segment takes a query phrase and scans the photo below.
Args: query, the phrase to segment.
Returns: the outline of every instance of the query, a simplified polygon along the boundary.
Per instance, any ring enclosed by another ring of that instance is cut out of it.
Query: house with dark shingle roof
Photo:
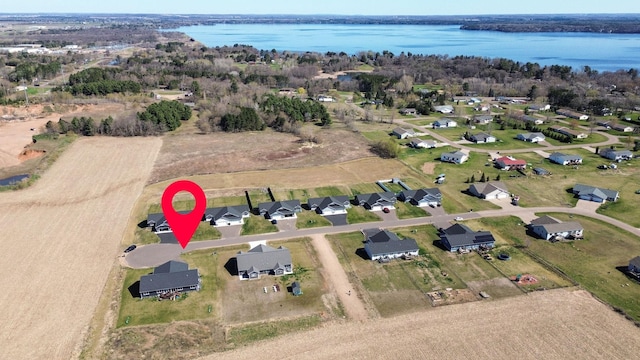
[[[483,248],[491,248],[494,246],[495,240],[490,231],[473,231],[465,225],[457,223],[442,231],[440,235],[441,242],[444,247],[451,252],[476,250]]]
[[[576,184],[572,189],[572,193],[578,196],[582,200],[586,200],[601,203],[608,201],[617,201],[619,196],[619,192],[613,190],[591,186],[590,185]]]
[[[317,198],[310,198],[307,203],[309,207],[309,209],[321,215],[347,214],[347,209],[351,207],[350,201],[348,196],[344,195],[339,196],[333,196]]]
[[[199,291],[201,282],[200,276],[197,269],[193,269],[189,270],[187,263],[176,261],[169,261],[155,268],[153,274],[143,275],[140,279],[139,292],[141,298],[160,296],[169,293],[180,292]]]
[[[533,133],[521,133],[517,135],[517,139],[528,142],[537,143],[546,139],[545,135],[539,132],[535,132]]]
[[[288,200],[286,201],[281,201],[261,203],[258,206],[259,213],[267,219],[273,219],[278,220],[288,218],[295,218],[298,216],[296,214],[301,212],[302,208],[299,200]]]
[[[474,122],[478,124],[487,124],[491,122],[493,122],[494,118],[492,115],[477,115],[473,117]]]
[[[205,221],[210,222],[214,226],[222,226],[241,225],[244,223],[244,219],[250,217],[250,210],[248,205],[240,205],[238,206],[231,206],[212,208],[207,208],[205,211]]]
[[[152,228],[152,231],[156,233],[164,233],[173,232],[169,225],[163,213],[154,213],[148,214],[147,221],[147,226]],[[179,214],[185,215],[190,213],[192,211],[178,211]],[[204,220],[204,215],[203,218]]]
[[[543,216],[536,219],[532,220],[529,226],[532,232],[539,236],[541,238],[547,240],[570,239],[582,239],[584,229],[580,223],[575,221],[567,222],[563,222],[550,216]]]
[[[414,131],[411,129],[405,129],[400,127],[396,127],[392,132],[392,134],[396,136],[399,139],[405,139],[409,137],[412,137],[416,135]]]
[[[628,271],[633,274],[640,275],[640,256],[637,256],[635,257],[629,261],[628,267]]]
[[[247,252],[240,251],[236,256],[238,275],[241,280],[254,279],[258,279],[262,274],[275,275],[276,276],[293,273],[293,269],[291,257],[289,250],[281,246],[277,248],[278,249],[262,244],[251,249]]]
[[[383,192],[379,193],[362,194],[356,195],[355,200],[359,205],[364,207],[369,210],[374,211],[379,211],[385,208],[394,209],[394,205],[397,200],[395,194],[392,192]]]
[[[468,140],[473,142],[476,143],[491,143],[496,142],[497,139],[494,136],[481,132],[477,134],[475,134],[469,135],[469,136]]]
[[[406,238],[402,240],[394,233],[387,230],[375,229],[365,229],[363,232],[365,236],[365,249],[371,260],[385,260],[409,256],[417,256],[419,252],[419,248],[416,241],[410,238]]]
[[[450,128],[457,127],[457,122],[454,120],[447,118],[443,118],[438,120],[437,120],[432,123],[432,127],[433,129],[442,128]]]
[[[472,184],[468,189],[470,193],[477,197],[484,199],[499,199],[506,198],[510,196],[510,194],[506,186],[503,182],[499,181],[490,181],[492,182],[476,183]]]
[[[401,201],[405,202],[409,202],[413,205],[420,207],[424,207],[428,206],[435,207],[440,206],[442,201],[442,195],[441,191],[437,188],[421,188],[423,189],[411,190],[404,190],[399,193],[398,198]]]

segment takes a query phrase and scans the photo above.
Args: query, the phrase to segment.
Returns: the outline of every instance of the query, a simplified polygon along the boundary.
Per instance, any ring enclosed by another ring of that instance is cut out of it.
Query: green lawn
[[[296,227],[299,229],[319,227],[332,226],[331,222],[322,216],[318,214],[313,211],[304,211],[297,214]]]
[[[334,196],[345,195],[349,196],[351,195],[351,191],[347,188],[343,186],[337,187],[339,186],[327,186],[325,187],[321,187],[314,189],[317,195],[317,197],[323,197]]]
[[[640,284],[626,277],[620,270],[626,268],[630,259],[640,254],[640,239],[611,225],[596,220],[575,215],[571,218],[566,214],[548,214],[564,221],[579,221],[584,228],[584,240],[569,242],[552,243],[545,241],[532,241],[528,250],[556,266],[583,287],[614,307],[621,309],[635,320],[640,320]]]
[[[278,231],[277,226],[273,224],[262,216],[254,215],[252,214],[247,220],[246,218],[242,227],[241,235],[251,235],[269,233]]]
[[[382,192],[383,190],[376,184],[372,182],[373,183],[365,183],[352,185],[350,186],[351,192],[354,195],[374,193]]]
[[[219,239],[221,238],[221,234],[219,230],[207,222],[201,222],[195,232],[191,240],[196,241],[208,240]]]
[[[372,222],[377,221],[381,221],[381,218],[373,212],[367,210],[360,206],[354,206],[347,210],[347,223],[351,224],[360,223]]]
[[[396,210],[396,214],[399,219],[403,219],[430,216],[424,210],[419,207],[415,206],[411,204],[398,201],[395,205]]]

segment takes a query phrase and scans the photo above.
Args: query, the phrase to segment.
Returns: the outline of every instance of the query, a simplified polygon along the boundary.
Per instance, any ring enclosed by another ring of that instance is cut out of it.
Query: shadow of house
[[[130,294],[133,298],[139,298],[140,296],[140,281],[138,280],[128,287],[128,290]]]
[[[145,220],[147,219],[143,220],[137,224],[137,227],[143,229],[147,228],[148,226],[147,220]]]
[[[445,246],[440,239],[435,239],[437,240],[433,240],[432,245],[442,250],[447,251],[449,250],[445,247]]]
[[[639,277],[631,272],[629,270],[628,266],[617,266],[616,269],[617,270],[625,275],[627,278],[632,280],[638,283],[640,283],[640,277]]]
[[[364,247],[356,249],[355,254],[357,255],[364,260],[370,260],[369,256],[366,251]]]
[[[224,267],[231,276],[237,276],[238,274],[237,264],[237,260],[234,256],[233,258],[230,258],[224,265]]]

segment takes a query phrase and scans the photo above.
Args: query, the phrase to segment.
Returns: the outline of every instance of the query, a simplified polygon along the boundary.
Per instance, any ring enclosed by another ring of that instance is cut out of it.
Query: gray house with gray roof
[[[145,275],[141,276],[140,281],[139,292],[141,298],[160,296],[171,293],[181,292],[200,291],[201,278],[197,269],[193,269],[189,270],[187,263],[176,261],[169,261],[155,268],[152,274]]]
[[[278,220],[286,218],[295,218],[298,216],[296,214],[302,211],[302,208],[299,200],[290,200],[286,201],[281,201],[262,203],[258,204],[259,213],[263,216],[268,219],[273,219]]]
[[[387,230],[375,229],[365,229],[363,232],[365,236],[365,250],[372,261],[373,260],[387,260],[402,257],[413,256],[417,256],[419,252],[419,248],[416,241],[410,238],[406,238],[402,240],[394,233]]]
[[[238,276],[241,280],[254,279],[258,279],[262,274],[275,275],[276,276],[293,273],[293,269],[291,257],[289,250],[281,246],[276,248],[261,244],[251,249],[247,252],[240,251],[236,256]]]
[[[462,224],[455,224],[441,232],[440,237],[442,245],[450,252],[467,251],[475,250],[483,248],[491,248],[494,246],[495,240],[490,231],[474,231]]]
[[[321,215],[347,214],[347,209],[351,207],[350,201],[348,196],[341,195],[339,196],[333,196],[318,198],[310,198],[307,203],[309,207],[309,209]]]
[[[154,213],[148,214],[147,221],[147,226],[152,228],[152,231],[156,233],[164,233],[173,232],[169,225],[163,213]],[[192,211],[178,211],[179,214],[185,215],[190,213]]]
[[[214,226],[220,226],[241,225],[244,223],[244,219],[250,217],[250,210],[248,205],[240,205],[238,206],[231,206],[212,208],[207,208],[205,211],[205,221],[210,222]]]
[[[619,192],[613,190],[591,186],[590,185],[576,184],[572,189],[573,194],[577,195],[581,200],[586,200],[601,203],[608,201],[617,201],[619,196]]]
[[[356,195],[355,200],[359,205],[364,207],[369,210],[374,211],[379,211],[385,208],[394,209],[394,205],[397,200],[395,194],[392,192],[383,192],[379,193],[362,194]]]
[[[409,202],[413,205],[421,207],[431,206],[434,207],[440,206],[442,201],[442,195],[441,191],[437,188],[422,188],[424,189],[410,190],[405,190],[400,192],[398,196],[398,200],[405,202]]]
[[[548,240],[575,239],[582,239],[584,229],[580,223],[575,221],[567,222],[563,222],[550,216],[542,216],[542,217],[532,220],[529,227],[530,227],[531,231],[543,239]]]

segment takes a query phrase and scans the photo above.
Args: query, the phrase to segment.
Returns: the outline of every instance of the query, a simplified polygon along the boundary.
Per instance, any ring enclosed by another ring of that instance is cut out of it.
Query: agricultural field
[[[4,339],[3,352],[9,358],[71,358],[77,356],[87,327],[93,315],[113,264],[122,249],[121,243],[132,208],[146,181],[161,145],[161,140],[156,138],[93,138],[77,140],[32,187],[20,191],[0,194],[0,205],[3,210],[0,221],[4,237],[12,240],[1,243],[3,277],[0,283],[5,290],[1,298],[0,318],[13,326],[2,328],[0,337]],[[73,294],[60,289],[69,289],[69,281],[73,281]]]

